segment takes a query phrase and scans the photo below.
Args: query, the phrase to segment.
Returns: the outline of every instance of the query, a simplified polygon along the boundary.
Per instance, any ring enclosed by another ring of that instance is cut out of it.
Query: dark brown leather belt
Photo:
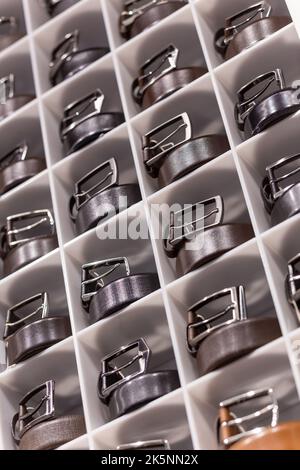
[[[67,155],[79,150],[95,140],[109,132],[116,127],[124,122],[124,116],[122,113],[114,112],[105,113],[101,112],[101,108],[103,100],[103,95],[100,90],[96,90],[95,92],[73,103],[65,108],[64,117],[61,122],[60,131],[60,137]]]
[[[160,288],[158,277],[156,274],[149,273],[137,274],[130,274],[129,264],[127,258],[115,258],[85,265],[82,266],[82,279],[81,298],[83,306],[89,314],[90,319],[90,323],[94,323],[106,317],[111,315]],[[126,277],[117,274],[122,270],[123,267],[126,271]],[[109,279],[104,283],[106,279],[109,275],[113,278]]]
[[[29,158],[23,161],[18,161],[12,164],[7,166],[0,171],[0,195],[5,193],[26,181],[36,175],[42,171],[46,168],[46,164],[44,159],[40,158]]]
[[[271,220],[272,226],[276,225],[294,216],[295,215],[300,213],[300,182],[291,188],[282,195],[276,202],[273,208],[271,215]]]
[[[145,340],[141,337],[140,339],[120,348],[120,349],[105,357],[101,362],[101,370],[98,382],[98,391],[99,399],[109,407],[112,418],[116,418],[134,410],[180,387],[180,383],[177,371],[173,370],[168,370],[148,373],[151,352]],[[118,360],[124,360],[120,364]]]
[[[18,31],[18,22],[16,18],[12,16],[11,17],[1,16],[0,19],[0,52],[2,51],[20,39],[23,35],[22,33]],[[8,30],[5,32],[1,29],[7,27]]]
[[[5,118],[9,116],[13,113],[33,100],[36,97],[33,95],[19,95],[21,96],[16,96],[7,100],[5,104],[0,103],[0,120]]]
[[[22,450],[53,450],[77,438],[86,433],[85,421],[83,416],[75,415],[67,415],[56,419],[47,421],[46,421],[35,426],[24,434],[20,440],[19,449]]]
[[[188,174],[197,168],[203,165],[229,150],[229,144],[226,136],[220,135],[209,135],[192,138],[192,128],[188,113],[184,113],[173,118],[152,130],[145,135],[142,140],[145,169],[151,177],[158,178],[159,186],[164,187]],[[180,138],[180,134],[184,129],[184,136]]]
[[[16,364],[25,360],[59,342],[71,335],[71,329],[69,319],[66,317],[48,317],[25,326],[9,337],[6,341],[6,347],[8,363],[10,364]]]
[[[80,0],[60,0],[56,2],[52,0],[46,0],[46,5],[48,12],[51,17],[54,17],[76,4]]]
[[[170,45],[144,63],[139,72],[139,77],[135,79],[132,85],[132,95],[137,104],[145,109],[173,94],[177,91],[201,76],[207,73],[207,69],[203,67],[194,67],[178,68],[177,65],[179,51],[174,45]]]
[[[134,20],[134,16],[130,12],[125,10],[120,16],[119,25],[120,34],[126,39],[129,39],[137,35],[152,26],[179,9],[187,3],[186,1],[182,0],[162,0],[159,2],[153,3],[153,5],[146,9],[143,13],[138,15],[137,15]],[[128,24],[125,23],[129,20]]]
[[[300,88],[286,88],[283,75],[280,69],[268,72],[256,78],[247,84],[238,91],[238,103],[235,109],[236,122],[239,128],[244,134],[245,138],[249,138],[259,133],[296,112],[300,109]],[[255,87],[264,84],[260,91],[254,94],[253,100],[249,99],[250,93]],[[268,94],[268,89],[275,81],[278,91]],[[248,99],[245,98],[248,93]]]

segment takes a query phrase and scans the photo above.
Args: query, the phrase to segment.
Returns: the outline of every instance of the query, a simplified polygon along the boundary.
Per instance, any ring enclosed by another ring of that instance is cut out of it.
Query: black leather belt
[[[180,387],[180,383],[177,371],[173,370],[160,371],[152,373],[147,372],[149,365],[150,355],[150,351],[144,339],[140,339],[121,348],[121,349],[104,358],[101,363],[101,371],[98,383],[98,391],[100,400],[107,405],[108,405],[112,418],[116,418],[143,406],[150,402],[167,394]],[[138,365],[133,372],[129,372],[128,368]],[[124,364],[119,364],[121,358]]]
[[[287,299],[294,309],[298,322],[300,322],[300,268],[299,270],[300,264],[300,252],[295,257],[290,260],[288,264],[288,273],[286,279],[286,293]]]
[[[1,232],[0,255],[3,260],[3,267],[4,275],[6,276],[25,266],[54,250],[58,245],[55,229],[55,224],[51,213],[47,210],[39,210],[37,211],[27,212],[8,217],[6,226],[2,227]],[[38,235],[34,233],[38,227],[42,231]],[[19,239],[20,235],[28,234],[27,238]]]
[[[51,17],[54,17],[76,4],[80,0],[45,0],[46,7],[48,12]]]
[[[126,39],[129,39],[135,36],[152,26],[179,9],[188,3],[186,0],[150,0],[146,2],[143,0],[134,0],[125,4],[125,7],[121,14],[119,22],[120,35]]]
[[[81,71],[94,62],[102,57],[109,52],[109,48],[105,47],[98,48],[94,47],[79,51],[79,31],[75,30],[74,32],[66,35],[53,51],[51,61],[49,66],[50,70],[49,78],[52,85],[54,86],[71,77]]]
[[[261,317],[247,319],[247,314],[245,294],[243,286],[223,290],[203,299],[191,308],[189,312],[189,322],[187,332],[187,336],[189,351],[196,356],[197,364],[200,375],[206,374],[226,365],[246,355],[281,336],[280,328],[276,318],[268,317]],[[220,299],[225,299],[224,304],[224,310],[222,305],[222,311],[218,306],[215,314],[210,311],[214,302],[220,301]]]
[[[217,52],[226,60],[230,59],[244,50],[248,49],[290,23],[290,17],[276,16],[271,17],[272,8],[267,2],[263,1],[249,7],[226,19],[225,24],[225,28],[221,28],[216,34],[215,39],[215,47]]]
[[[271,224],[276,225],[287,219],[292,217],[300,212],[300,182],[299,178],[300,166],[299,168],[300,155],[294,155],[282,159],[266,168],[267,175],[263,181],[261,191],[265,207],[268,213],[271,214]]]
[[[132,95],[135,101],[144,109],[164,99],[206,73],[207,69],[203,67],[195,67],[177,68],[177,63],[179,51],[175,46],[170,45],[143,64],[139,72],[139,77],[135,79],[132,85]]]
[[[169,229],[169,237],[164,240],[164,248],[167,255],[170,259],[176,257],[176,270],[178,275],[184,275],[219,257],[223,254],[246,242],[254,236],[252,227],[248,224],[222,224],[224,212],[222,198],[218,196],[201,202],[181,211],[171,213],[171,221]],[[206,225],[207,220],[211,220],[215,219]]]
[[[49,310],[48,297],[46,293],[42,293],[34,296],[16,305],[8,310],[3,339],[5,340],[8,365],[16,364],[29,358],[36,354],[61,341],[71,335],[71,329],[68,317],[58,316],[49,316]],[[31,304],[32,306],[41,300],[41,304],[37,309],[28,315],[28,311],[22,312],[24,308]]]
[[[235,116],[238,127],[244,134],[246,138],[252,137],[294,113],[300,109],[300,92],[299,88],[286,88],[282,71],[279,69],[268,72],[254,79],[239,90],[237,94],[238,98],[238,102],[235,108]],[[267,90],[275,83],[277,90],[272,93]],[[260,90],[251,96],[251,91],[260,84]]]
[[[71,219],[75,224],[78,232],[82,233],[96,226],[102,220],[112,216],[130,207],[141,200],[141,196],[139,186],[135,184],[118,185],[118,172],[116,160],[113,158],[100,165],[77,182],[75,186],[75,193],[70,200],[70,213]],[[98,178],[96,184],[95,180],[96,175]],[[103,171],[106,172],[103,177]]]
[[[89,314],[90,323],[92,324],[121,310],[136,301],[148,295],[154,291],[160,288],[159,280],[156,274],[149,273],[135,274],[130,274],[130,268],[127,258],[117,258],[88,264],[82,266],[82,285],[81,294],[82,304]],[[122,274],[120,275],[116,272],[122,270],[124,267],[126,275]],[[109,280],[105,283],[105,278]]]
[[[56,418],[55,399],[54,390],[55,384],[52,380],[41,385],[33,390],[23,397],[19,404],[19,411],[14,416],[12,420],[12,433],[15,441],[18,445],[20,450],[53,450],[77,438],[86,433],[84,417],[79,415],[67,415]]]
[[[47,167],[44,159],[32,157],[27,158],[28,148],[26,144],[23,144],[14,149],[0,159],[0,195],[5,193],[41,172]]]
[[[15,96],[15,77],[12,73],[7,76],[0,79],[0,88],[3,94],[2,99],[0,105],[0,120],[2,120],[10,115],[34,99],[36,97],[33,95],[21,95]]]
[[[205,164],[229,150],[229,144],[226,136],[214,134],[192,138],[192,129],[190,120],[187,112],[175,117],[152,130],[143,137],[143,147],[144,163],[147,173],[154,178],[158,178],[159,186],[164,187],[190,173],[199,167]]]
[[[18,30],[18,24],[16,18],[12,16],[11,17],[1,16],[0,19],[0,52],[2,51],[17,41],[22,37],[22,35]],[[4,32],[4,27],[8,27],[8,31]]]
[[[100,90],[96,90],[95,92],[73,103],[65,108],[64,113],[64,117],[61,123],[60,130],[60,137],[67,155],[79,150],[124,122],[124,114],[115,112],[103,113],[101,110],[104,98],[103,94]]]

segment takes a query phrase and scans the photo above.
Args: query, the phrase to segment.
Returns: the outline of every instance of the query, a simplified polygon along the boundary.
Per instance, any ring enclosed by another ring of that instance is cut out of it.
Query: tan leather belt
[[[300,450],[300,422],[289,422],[279,425],[274,428],[267,428],[258,435],[245,438],[230,447],[230,450]]]

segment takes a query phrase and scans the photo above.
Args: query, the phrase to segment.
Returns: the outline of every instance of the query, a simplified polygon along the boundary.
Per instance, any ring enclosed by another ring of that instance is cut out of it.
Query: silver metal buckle
[[[288,274],[286,282],[287,290],[287,296],[289,303],[294,307],[299,323],[300,321],[300,307],[299,303],[300,297],[300,270],[296,268],[298,264],[300,268],[300,253],[288,262]]]
[[[225,33],[224,42],[227,46],[239,32],[245,26],[256,20],[258,16],[259,19],[268,18],[270,17],[272,9],[271,5],[264,1],[262,1],[247,8],[230,17],[226,18],[225,24],[224,35]],[[238,20],[246,16],[247,17],[238,22],[234,23],[237,19]]]
[[[51,61],[49,65],[50,71],[50,78],[53,79],[57,73],[63,63],[67,61],[72,54],[78,51],[79,43],[79,31],[75,30],[74,32],[66,34],[64,38],[56,47],[53,51]]]
[[[44,292],[33,296],[19,303],[8,309],[4,331],[3,338],[5,340],[21,328],[26,325],[47,317],[49,313],[49,305],[48,294]],[[24,312],[24,307],[27,307],[36,302],[40,300],[40,305],[32,312]]]
[[[202,201],[187,208],[176,212],[171,212],[170,217],[169,235],[168,242],[173,246],[178,244],[184,239],[192,236],[200,232],[221,224],[224,216],[224,206],[222,196],[217,196],[212,198]],[[197,207],[202,206],[207,207],[211,205],[215,206],[211,211],[201,217],[197,217]],[[209,224],[205,225],[206,220],[215,215],[215,220]],[[191,213],[191,218],[186,216]],[[200,227],[198,226],[201,221]]]
[[[22,398],[19,404],[19,412],[14,415],[12,422],[12,433],[16,442],[19,442],[22,436],[30,429],[40,423],[53,418],[55,414],[54,397],[55,383],[52,379],[37,387]],[[44,393],[36,404],[36,395]]]
[[[124,2],[124,8],[121,14],[120,22],[121,30],[121,34],[126,34],[128,30],[136,20],[140,16],[144,14],[148,9],[152,8],[152,6],[157,5],[169,3],[170,0],[128,0]]]
[[[237,124],[241,128],[243,127],[246,119],[249,115],[253,109],[258,103],[259,98],[263,99],[264,96],[271,85],[275,82],[277,89],[281,90],[285,88],[285,82],[283,73],[281,69],[275,69],[275,70],[268,72],[257,77],[253,80],[248,83],[240,89],[237,93],[238,102],[235,108],[235,116]],[[261,83],[265,83],[262,89],[251,95],[250,92],[258,85],[263,84]],[[249,98],[246,96],[250,94]]]
[[[171,71],[177,69],[177,64],[179,52],[178,48],[171,44],[167,47],[155,55],[144,63],[140,70],[140,75],[135,81],[133,86],[134,94],[137,98],[137,99],[141,99],[147,88],[151,86],[165,75]]]
[[[281,196],[292,187],[293,187],[295,183],[289,185],[285,187],[281,187],[280,183],[283,182],[289,178],[294,176],[300,173],[300,166],[289,172],[281,176],[276,177],[276,173],[279,169],[284,167],[293,162],[299,160],[300,162],[300,154],[289,157],[283,158],[274,164],[266,168],[267,175],[268,179],[268,183],[273,201],[277,200]],[[300,182],[300,176],[299,179]]]
[[[236,417],[236,415],[231,413],[233,417],[232,419],[226,422],[220,423],[220,431],[222,427],[238,427],[241,431],[240,433],[225,439],[223,439],[221,443],[225,446],[230,446],[241,439],[262,432],[266,427],[256,427],[248,431],[243,428],[243,424],[256,420],[269,414],[271,414],[271,427],[276,427],[279,419],[279,407],[273,389],[263,389],[255,391],[250,391],[227,400],[220,403],[219,407],[228,409],[233,406],[238,405],[261,398],[268,397],[271,403],[260,409],[241,417]]]
[[[18,146],[12,150],[0,159],[0,170],[2,170],[7,167],[16,162],[23,161],[27,158],[28,154],[28,144],[24,143]]]
[[[187,346],[190,353],[195,354],[196,353],[200,342],[212,333],[217,330],[233,323],[243,321],[247,319],[247,314],[245,294],[245,290],[243,286],[239,286],[225,289],[206,297],[198,302],[189,309],[188,316],[189,316],[187,330]],[[230,301],[226,303],[225,308],[216,314],[205,314],[205,307],[217,300],[230,297]],[[219,320],[223,319],[227,316],[231,316],[228,320],[218,323]],[[203,314],[198,312],[202,310]]]
[[[15,17],[11,16],[10,17],[2,16],[0,18],[0,27],[8,25],[10,29],[10,30],[14,30],[17,28],[18,24],[18,23]]]
[[[154,166],[159,163],[164,156],[169,152],[180,146],[192,138],[192,128],[188,113],[183,113],[175,117],[158,126],[146,134],[142,139],[144,158],[144,163],[148,171]]]
[[[14,73],[13,75],[12,73],[7,76],[0,79],[0,104],[5,104],[8,100],[13,98],[15,94],[15,80]]]
[[[103,105],[104,99],[104,95],[100,89],[97,89],[96,91],[72,103],[65,108],[64,113],[64,117],[61,124],[61,135],[64,139],[68,133],[80,124],[86,120],[92,117],[100,114]]]
[[[76,203],[76,209],[78,210],[94,196],[101,193],[105,191],[111,187],[117,184],[118,180],[118,172],[116,160],[113,158],[108,160],[87,174],[82,178],[75,184],[75,192],[74,196]],[[84,189],[92,180],[96,175],[98,177],[103,171],[109,169],[109,170],[104,177],[97,181],[97,182],[87,189]],[[110,182],[106,181],[110,178]]]
[[[139,441],[134,443],[119,445],[115,449],[121,451],[130,450],[171,450],[171,448],[168,440],[160,439],[156,439],[158,440]]]
[[[125,271],[125,277],[130,275],[130,268],[128,260],[126,257],[120,257],[100,261],[83,265],[82,268],[81,295],[81,300],[84,305],[88,305],[94,295],[108,283],[120,278],[124,277],[124,273],[119,273],[123,269]],[[105,278],[109,278],[109,282],[105,283]],[[117,270],[119,274],[116,275]],[[111,278],[112,273],[114,276]]]
[[[101,371],[99,379],[99,388],[100,396],[103,400],[107,400],[116,389],[131,380],[145,373],[148,367],[150,358],[150,350],[144,338],[141,338],[121,348],[106,356],[101,362]],[[120,365],[116,360],[127,355],[130,356],[125,363]],[[138,365],[137,370],[132,370],[137,363]],[[136,354],[132,355],[133,351],[137,350]]]
[[[49,210],[37,210],[30,212],[26,212],[19,214],[7,217],[7,243],[9,248],[12,248],[23,243],[46,236],[50,236],[55,234],[55,223],[52,215]],[[43,233],[26,237],[18,240],[17,237],[19,235],[28,232],[36,230],[34,229],[39,229],[43,230]],[[21,226],[20,228],[14,228],[18,222],[29,221],[33,219],[40,219],[36,222],[34,222],[25,226]]]

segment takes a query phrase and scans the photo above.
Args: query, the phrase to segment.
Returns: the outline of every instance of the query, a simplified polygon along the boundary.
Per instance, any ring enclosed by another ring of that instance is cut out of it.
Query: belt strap
[[[4,168],[0,173],[0,194],[3,194],[36,175],[42,171],[46,168],[46,164],[44,159],[40,158],[31,158],[22,161],[18,161]]]
[[[300,450],[300,422],[289,422],[277,426],[273,428],[267,428],[260,433],[243,439],[230,447],[230,450]]]

